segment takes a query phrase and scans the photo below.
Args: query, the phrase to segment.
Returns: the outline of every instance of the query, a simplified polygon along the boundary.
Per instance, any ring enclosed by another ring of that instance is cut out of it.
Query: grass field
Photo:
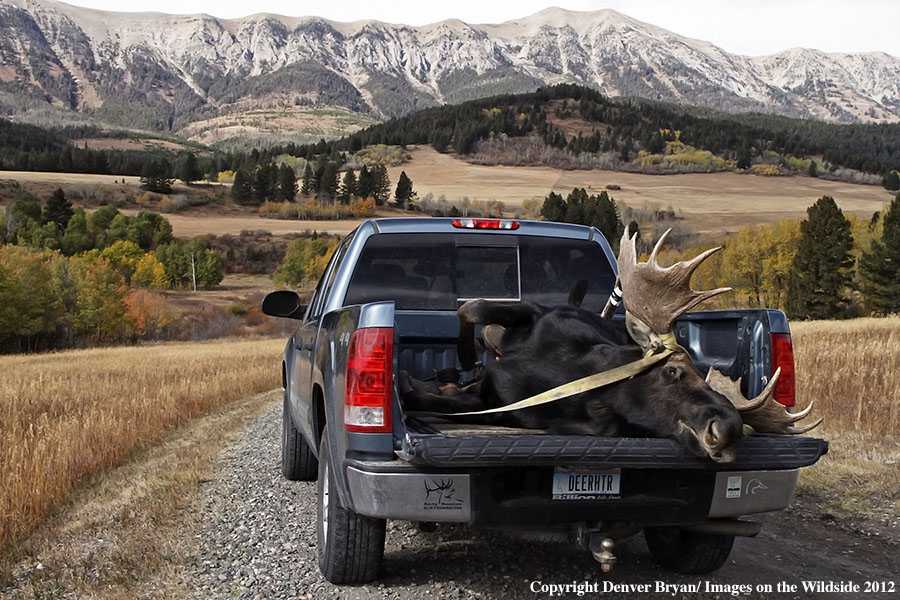
[[[73,351],[41,355],[0,357],[0,442],[0,551],[29,531],[90,474],[123,462],[133,450],[154,442],[188,419],[259,391],[280,386],[279,359],[284,340],[280,339],[220,340],[213,343],[191,343]]]
[[[797,400],[801,407],[815,399],[814,415],[825,416],[824,424],[809,434],[830,440],[830,451],[815,466],[801,471],[800,492],[816,496],[827,508],[841,514],[891,519],[900,518],[900,488],[896,483],[900,478],[900,350],[900,317],[882,319],[869,318],[844,321],[801,322],[792,324],[797,376]]]
[[[826,416],[828,427],[843,431],[852,431],[870,434],[874,437],[900,436],[900,330],[900,317],[878,319],[866,318],[843,321],[798,322],[792,324],[797,376],[797,393],[799,405],[804,406],[810,401],[815,400],[817,411]]]
[[[612,197],[636,209],[656,206],[663,209],[670,206],[684,219],[680,222],[700,232],[716,235],[737,230],[745,226],[776,222],[786,218],[805,218],[807,208],[824,195],[831,195],[843,210],[868,218],[893,197],[881,187],[829,181],[802,176],[772,177],[732,173],[667,175],[649,175],[598,170],[583,171],[575,170],[566,171],[544,167],[513,167],[472,165],[452,155],[439,153],[425,146],[410,150],[411,161],[401,166],[388,169],[391,181],[396,182],[402,170],[410,177],[420,198],[430,193],[436,198],[443,194],[451,205],[466,195],[471,199],[502,201],[507,209],[513,209],[529,198],[544,198],[551,190],[566,195],[575,187],[583,187],[596,194],[612,183],[621,186],[621,190],[609,192]]]

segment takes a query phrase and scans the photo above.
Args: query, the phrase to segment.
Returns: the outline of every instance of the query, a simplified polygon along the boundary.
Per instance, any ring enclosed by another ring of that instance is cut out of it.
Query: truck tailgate
[[[744,437],[737,458],[733,463],[721,464],[693,456],[672,440],[652,438],[610,438],[589,436],[525,434],[509,435],[448,435],[407,433],[396,453],[401,459],[412,464],[435,467],[477,467],[582,465],[653,469],[750,470],[774,470],[793,469],[813,464],[828,451],[828,442],[817,438],[780,435],[756,435]]]

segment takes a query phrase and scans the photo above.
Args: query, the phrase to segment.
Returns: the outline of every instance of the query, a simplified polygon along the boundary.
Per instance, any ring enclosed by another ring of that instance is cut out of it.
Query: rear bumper
[[[798,470],[725,471],[721,472],[622,468],[622,496],[616,499],[552,500],[549,491],[552,469],[543,467],[462,470],[425,470],[397,461],[376,462],[347,461],[345,471],[354,510],[370,517],[432,522],[457,522],[486,527],[553,527],[584,521],[626,521],[641,525],[689,525],[703,522],[710,518],[726,518],[787,508],[797,480]]]

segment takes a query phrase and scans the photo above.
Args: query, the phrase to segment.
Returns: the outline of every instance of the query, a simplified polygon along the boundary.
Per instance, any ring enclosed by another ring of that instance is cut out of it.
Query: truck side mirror
[[[298,319],[303,319],[307,307],[302,305],[298,294],[292,291],[284,290],[279,290],[267,294],[262,301],[261,308],[262,312],[267,315],[276,317]]]

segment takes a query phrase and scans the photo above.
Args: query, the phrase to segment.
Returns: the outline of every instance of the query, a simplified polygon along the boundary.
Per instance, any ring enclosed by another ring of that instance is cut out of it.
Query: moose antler
[[[820,418],[812,424],[796,427],[792,425],[804,418],[811,412],[813,401],[802,411],[795,413],[788,413],[784,406],[774,400],[773,395],[781,370],[779,366],[761,394],[752,399],[747,399],[741,392],[741,378],[735,380],[710,367],[706,380],[707,384],[715,391],[725,396],[738,409],[745,424],[751,427],[756,433],[801,434],[809,431],[819,425],[824,419]]]
[[[705,259],[720,249],[719,247],[705,251],[692,260],[679,262],[669,267],[661,267],[657,261],[658,253],[671,229],[667,230],[658,240],[647,262],[637,263],[636,235],[631,235],[630,228],[626,228],[621,241],[618,259],[619,276],[626,306],[626,324],[633,339],[646,351],[655,350],[662,342],[660,337],[670,332],[672,324],[679,316],[702,301],[732,289],[726,288],[695,292],[690,286],[691,275]]]

